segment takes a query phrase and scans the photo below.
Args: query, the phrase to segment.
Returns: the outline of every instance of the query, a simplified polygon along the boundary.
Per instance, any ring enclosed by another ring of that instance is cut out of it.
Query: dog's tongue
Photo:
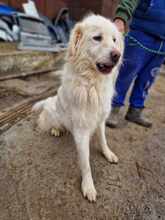
[[[111,73],[113,66],[111,65],[101,63],[97,63],[97,67],[100,72],[104,74],[108,74]]]

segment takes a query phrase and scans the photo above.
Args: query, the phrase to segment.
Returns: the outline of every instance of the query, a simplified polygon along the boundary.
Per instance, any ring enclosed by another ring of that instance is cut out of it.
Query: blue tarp
[[[11,16],[13,13],[18,12],[13,8],[4,4],[0,3],[0,15]]]

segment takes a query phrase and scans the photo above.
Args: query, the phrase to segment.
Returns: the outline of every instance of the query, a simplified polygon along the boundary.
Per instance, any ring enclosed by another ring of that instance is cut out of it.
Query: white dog
[[[98,15],[90,15],[81,22],[77,23],[72,31],[67,52],[66,62],[62,76],[62,83],[56,96],[47,99],[36,104],[33,109],[37,111],[41,111],[38,122],[40,128],[46,130],[53,128],[52,132],[56,137],[64,129],[69,130],[73,136],[76,144],[82,176],[82,182],[81,186],[84,197],[87,197],[89,201],[96,201],[96,190],[93,182],[89,158],[89,143],[91,135],[96,131],[100,141],[102,152],[108,161],[116,163],[118,162],[118,158],[108,147],[105,135],[105,122],[110,112],[112,99],[114,91],[114,81],[118,72],[118,70],[122,60],[123,48],[123,42],[122,37],[114,24],[110,20]]]

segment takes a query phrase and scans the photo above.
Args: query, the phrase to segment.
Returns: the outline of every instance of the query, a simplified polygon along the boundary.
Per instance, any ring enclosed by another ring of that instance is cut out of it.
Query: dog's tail
[[[32,112],[38,112],[43,110],[45,104],[45,100],[43,100],[38,102],[32,106]]]

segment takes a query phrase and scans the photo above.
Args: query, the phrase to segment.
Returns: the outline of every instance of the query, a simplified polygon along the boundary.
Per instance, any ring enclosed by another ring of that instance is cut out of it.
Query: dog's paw
[[[96,200],[97,193],[92,180],[86,179],[82,181],[82,186],[81,184],[83,196],[89,200],[91,202],[95,202]]]
[[[59,137],[63,136],[64,134],[68,135],[69,134],[69,130],[68,132],[65,128],[56,129],[58,128],[52,128],[50,131],[50,133],[52,136]]]
[[[118,158],[112,151],[108,150],[109,151],[103,152],[103,154],[107,160],[111,163],[118,163],[119,159]]]
[[[59,137],[63,135],[63,132],[61,130],[54,128],[52,128],[50,132],[52,136]]]

